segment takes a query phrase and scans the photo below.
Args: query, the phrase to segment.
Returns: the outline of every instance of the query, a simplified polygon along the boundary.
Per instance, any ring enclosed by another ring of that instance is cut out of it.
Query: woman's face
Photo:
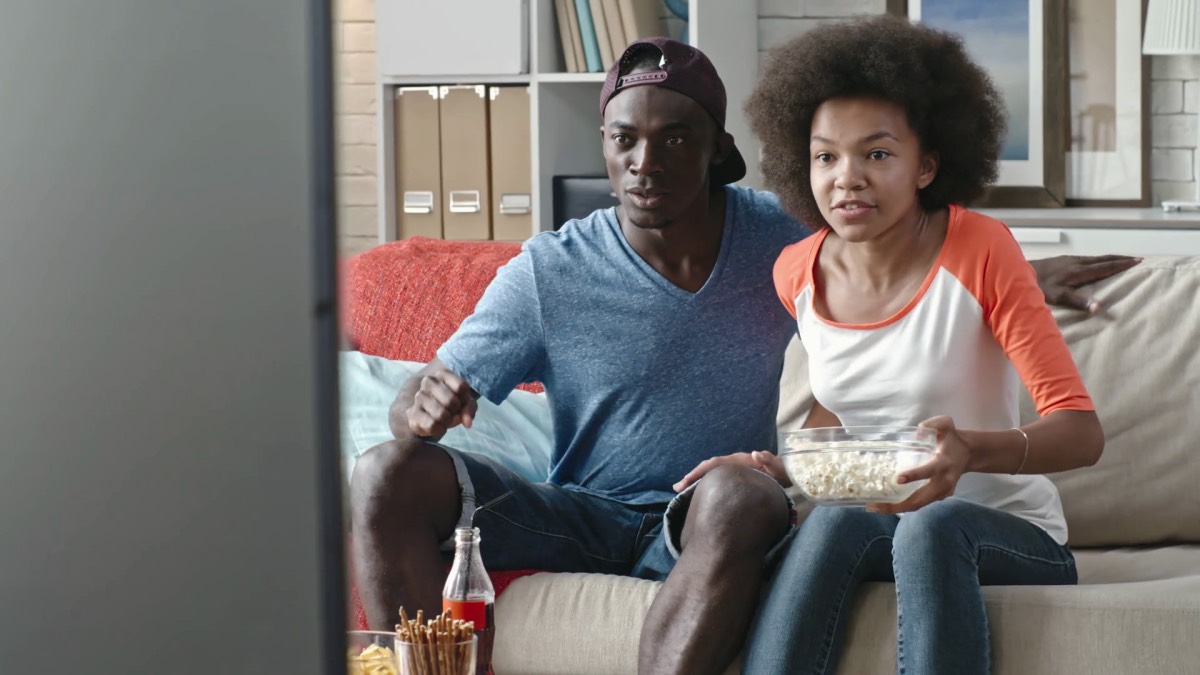
[[[832,98],[819,106],[813,118],[810,148],[811,188],[823,216],[839,237],[850,242],[870,241],[907,217],[919,213],[918,191],[931,183],[937,172],[936,155],[922,151],[920,139],[908,124],[906,113],[901,106],[874,97]]]

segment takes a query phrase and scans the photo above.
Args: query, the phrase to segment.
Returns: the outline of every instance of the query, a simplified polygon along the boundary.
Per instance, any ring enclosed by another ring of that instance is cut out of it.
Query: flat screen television
[[[3,4],[0,25],[0,674],[52,672],[126,675],[344,672],[345,611],[337,421],[330,3],[317,0],[40,0]]]

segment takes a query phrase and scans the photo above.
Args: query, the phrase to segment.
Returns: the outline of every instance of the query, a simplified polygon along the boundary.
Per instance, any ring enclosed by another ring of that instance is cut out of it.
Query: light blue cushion
[[[499,407],[481,397],[478,402],[478,412],[470,429],[460,426],[448,431],[441,441],[445,445],[487,456],[501,463],[531,481],[543,481],[547,479],[552,435],[549,408],[544,395],[515,390]],[[340,353],[341,401],[341,437],[345,474],[348,479],[358,457],[369,448],[393,438],[388,423],[388,411],[403,383],[425,364],[391,360],[354,351]]]

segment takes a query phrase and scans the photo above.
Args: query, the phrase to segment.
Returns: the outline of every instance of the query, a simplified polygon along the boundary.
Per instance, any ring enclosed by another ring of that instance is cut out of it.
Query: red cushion
[[[391,359],[426,362],[434,358],[436,350],[471,312],[498,268],[519,252],[520,244],[500,242],[460,242],[423,238],[413,238],[382,245],[353,257],[347,262],[345,286],[347,293],[344,323],[348,336],[360,351]]]
[[[489,572],[489,576],[493,584],[497,598],[511,582],[521,577],[536,574],[537,570],[520,570],[516,571]],[[355,627],[360,630],[368,630],[369,626],[356,587],[351,587],[351,600],[354,610],[354,617]]]
[[[346,337],[352,347],[362,352],[391,359],[424,362],[432,361],[438,347],[447,340],[472,311],[498,269],[520,251],[520,243],[498,242],[464,242],[417,237],[382,245],[350,258],[343,266],[342,322]],[[541,391],[538,385],[522,385],[523,390]]]

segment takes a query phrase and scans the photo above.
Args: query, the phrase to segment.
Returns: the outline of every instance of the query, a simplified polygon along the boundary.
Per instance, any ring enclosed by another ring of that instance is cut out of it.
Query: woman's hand
[[[930,503],[944,499],[953,495],[958,481],[969,465],[971,450],[958,431],[950,417],[940,416],[921,422],[919,426],[934,429],[937,433],[937,448],[929,461],[917,467],[899,474],[896,480],[902,484],[924,479],[929,481],[900,503],[874,503],[867,506],[869,511],[891,514],[914,511]]]
[[[738,464],[750,467],[763,472],[772,477],[784,487],[789,487],[791,483],[778,456],[773,453],[765,451],[735,453],[724,456],[714,457],[703,461],[687,474],[673,486],[676,492],[681,492],[715,467],[726,464]]]

